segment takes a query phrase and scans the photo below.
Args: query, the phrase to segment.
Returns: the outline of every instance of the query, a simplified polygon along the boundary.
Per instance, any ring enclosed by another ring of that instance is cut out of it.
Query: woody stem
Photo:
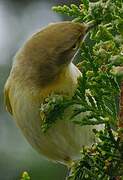
[[[120,91],[120,96],[119,109],[119,123],[118,121],[119,125],[118,123],[119,128],[123,128],[123,81],[121,82]],[[123,133],[121,133],[119,135],[120,137],[120,141],[123,141]]]

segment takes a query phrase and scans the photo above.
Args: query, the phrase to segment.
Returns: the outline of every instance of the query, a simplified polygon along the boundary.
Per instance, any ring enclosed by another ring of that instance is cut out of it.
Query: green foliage
[[[72,17],[77,18],[77,20],[84,22],[88,22],[92,20],[96,21],[96,22],[105,24],[107,23],[111,23],[111,21],[118,20],[118,25],[119,23],[121,24],[123,16],[123,7],[122,0],[99,0],[95,2],[92,3],[87,0],[82,0],[80,1],[80,5],[79,7],[74,4],[71,4],[70,7],[66,6],[67,5],[61,6],[54,6],[53,9],[55,12],[65,14]],[[122,29],[121,27],[120,30]],[[122,28],[122,25],[121,26]]]
[[[57,119],[58,118],[62,119],[62,116],[65,109],[71,104],[72,104],[71,100],[69,98],[61,96],[61,95],[56,94],[52,94],[48,97],[47,97],[41,105],[40,112],[41,121],[42,123],[41,128],[43,132],[46,132],[48,128],[50,128],[52,125]]]
[[[22,180],[31,180],[30,177],[26,171],[24,172],[23,173],[21,179]]]
[[[105,126],[105,128],[103,132],[102,130],[99,132],[95,130],[93,131],[100,140],[97,144],[94,144],[91,148],[85,147],[82,150],[81,155],[82,153],[81,160],[74,165],[71,171],[71,174],[68,179],[71,180],[104,180],[115,179],[115,177],[119,175],[119,176],[122,175],[122,167],[123,159],[122,148],[119,144],[119,140],[118,135],[116,132],[114,135],[109,124],[107,123]],[[115,135],[115,139],[114,137]]]
[[[120,83],[123,77],[123,73],[119,73],[117,70],[117,66],[123,66],[123,0],[99,0],[96,2],[89,2],[89,0],[81,0],[79,7],[72,3],[69,8],[67,5],[54,7],[52,9],[58,13],[66,14],[74,18],[73,21],[83,22],[88,24],[93,22],[95,26],[90,32],[82,45],[81,44],[79,57],[81,65],[82,75],[78,80],[78,87],[73,97],[62,97],[59,95],[51,95],[41,106],[41,111],[44,115],[42,127],[43,131],[45,131],[54,124],[58,118],[62,119],[63,114],[66,108],[73,106],[75,107],[71,115],[70,121],[72,121],[82,126],[87,125],[104,124],[105,126],[104,130],[98,131],[94,131],[97,138],[99,142],[95,144],[90,148],[89,147],[85,147],[82,149],[80,161],[74,164],[71,174],[67,179],[74,180],[109,180],[119,178],[123,179],[123,152],[122,154],[123,145],[118,136],[119,130],[117,127],[118,113],[118,109],[116,99],[119,95],[120,91]],[[73,118],[83,112],[87,112],[85,116],[80,118]],[[115,127],[115,130],[114,130],[110,127]]]

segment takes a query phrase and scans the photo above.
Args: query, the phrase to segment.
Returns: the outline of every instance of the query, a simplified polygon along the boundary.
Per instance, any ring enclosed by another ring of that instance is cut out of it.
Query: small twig
[[[120,87],[121,93],[120,91],[120,96],[119,109],[119,124],[118,125],[121,130],[123,127],[123,82],[122,82]],[[123,141],[123,135],[122,130],[119,135],[120,139],[120,141]]]
[[[123,128],[123,82],[122,81],[121,86],[120,90],[121,88],[120,97],[120,101],[119,114],[119,127],[122,128]]]

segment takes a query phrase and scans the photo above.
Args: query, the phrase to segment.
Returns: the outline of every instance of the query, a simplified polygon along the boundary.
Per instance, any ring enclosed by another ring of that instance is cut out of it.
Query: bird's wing
[[[9,97],[9,87],[7,83],[6,84],[4,88],[4,100],[7,111],[12,115],[13,115],[12,110],[12,109]]]

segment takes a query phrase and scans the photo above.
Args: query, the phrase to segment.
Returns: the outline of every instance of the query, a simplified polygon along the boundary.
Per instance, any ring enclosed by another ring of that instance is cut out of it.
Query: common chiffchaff
[[[79,45],[86,33],[88,28],[86,25],[78,23],[66,21],[66,22],[55,23],[50,25],[36,33],[29,39],[17,53],[14,59],[13,66],[7,81],[5,85],[4,94],[5,92],[5,101],[7,109],[15,120],[18,126],[22,131],[24,135],[29,142],[37,151],[53,161],[61,162],[61,163],[69,165],[72,161],[78,159],[80,155],[80,151],[83,145],[90,145],[94,140],[94,136],[92,132],[92,126],[87,126],[81,127],[78,125],[76,125],[69,121],[66,121],[68,118],[67,114],[64,121],[59,120],[44,134],[41,129],[40,106],[44,99],[45,98],[52,93],[58,93],[64,95],[72,96],[77,86],[77,79],[81,74],[77,67],[72,63],[72,59],[79,47]]]

